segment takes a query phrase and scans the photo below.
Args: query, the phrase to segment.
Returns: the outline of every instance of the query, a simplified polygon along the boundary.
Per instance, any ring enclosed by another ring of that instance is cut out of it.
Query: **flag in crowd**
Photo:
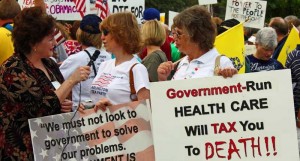
[[[281,62],[284,66],[287,58],[287,55],[293,50],[296,48],[297,44],[300,44],[300,41],[298,31],[296,27],[294,25],[288,36],[286,41],[285,42],[284,46],[283,46],[277,59],[280,63]]]
[[[107,0],[97,0],[95,6],[95,7],[99,9],[99,16],[102,20],[106,18],[109,14],[109,9]]]
[[[54,37],[57,43],[57,46],[64,42],[65,42],[66,39],[65,38],[61,32],[61,31],[57,29],[54,34],[56,35]]]
[[[76,9],[80,14],[82,18],[83,17],[85,12],[86,12],[86,9],[85,0],[74,0]]]
[[[244,41],[244,37],[243,22],[239,24],[234,26],[216,37],[215,46],[220,53],[228,57],[232,62],[234,66],[239,72],[240,73],[245,73],[245,61],[244,54],[245,50]]]

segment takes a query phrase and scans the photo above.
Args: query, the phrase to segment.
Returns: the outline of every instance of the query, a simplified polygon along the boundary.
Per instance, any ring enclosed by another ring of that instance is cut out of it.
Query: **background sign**
[[[217,0],[198,0],[200,6],[201,5],[214,4],[218,3]]]
[[[141,24],[141,22],[144,10],[145,10],[145,0],[109,0],[108,3],[110,10],[111,13],[114,13],[118,12],[127,11],[131,12],[135,15],[137,19],[139,24]]]
[[[227,4],[226,11],[225,20],[234,18],[235,19],[239,20],[241,22],[245,22],[244,26],[248,27],[257,28],[262,28],[264,27],[265,17],[266,11],[267,1],[252,0],[227,0]]]
[[[97,160],[101,161],[116,160],[132,161],[137,160],[150,161],[154,161],[154,153],[151,129],[150,124],[150,112],[145,102],[133,102],[128,104],[112,106],[103,113],[100,109],[96,114],[93,109],[85,110],[85,114],[76,113],[74,117],[74,112],[38,118],[28,120],[29,121],[35,161],[39,161],[43,160],[52,161],[71,160],[69,161],[92,160]]]
[[[59,20],[80,20],[82,19],[80,14],[77,10],[75,4],[76,3],[72,0],[44,0],[45,4],[46,2],[46,7],[47,13],[51,15]],[[31,7],[35,6],[34,5],[34,0],[18,0],[18,2],[20,5],[21,9]],[[90,5],[89,1],[86,1],[85,4],[86,4],[86,8],[89,9]]]
[[[156,161],[202,161],[206,160],[213,161],[227,160],[240,161],[299,161],[299,155],[293,102],[292,89],[290,70],[274,71],[235,75],[233,78],[212,77],[199,79],[192,79],[176,81],[167,81],[155,83],[151,83],[150,93],[151,91],[152,122]]]

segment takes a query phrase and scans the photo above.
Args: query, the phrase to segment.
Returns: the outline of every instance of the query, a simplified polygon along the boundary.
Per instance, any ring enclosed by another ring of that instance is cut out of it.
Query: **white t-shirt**
[[[115,59],[110,60],[105,62],[100,65],[97,75],[93,81],[90,92],[91,92],[91,97],[94,102],[98,102],[101,98],[105,98],[109,99],[112,104],[120,104],[124,103],[131,102],[130,96],[129,73],[130,68],[136,63],[138,63],[133,69],[134,82],[134,86],[137,94],[141,88],[149,89],[149,82],[148,73],[146,67],[138,62],[138,60],[134,57],[129,61],[124,62],[116,66],[115,65]]]
[[[188,57],[189,56],[186,56],[181,60],[175,73],[172,79],[173,80],[189,79],[194,78],[199,78],[215,76],[214,75],[215,61],[218,55],[219,55],[218,51],[214,48],[201,56],[200,57],[189,62]],[[225,56],[222,56],[220,60],[220,68],[228,68],[226,67],[234,68],[234,67],[230,59]]]
[[[89,63],[90,59],[88,55],[85,51],[81,51],[79,52],[71,55],[64,61],[63,62],[60,67],[60,70],[65,79],[68,79],[71,75],[77,68],[81,66],[85,66]],[[79,94],[81,97],[81,102],[84,102],[88,100],[91,100],[90,95],[90,89],[92,82],[95,77],[95,73],[92,65],[91,67],[91,72],[88,79],[79,83],[73,87],[72,92],[73,109],[74,111],[76,106],[77,108],[79,101]],[[94,62],[96,69],[97,71],[100,65],[100,64],[107,60],[111,60],[111,54],[102,49],[101,50],[97,49],[98,50],[100,51],[100,55],[98,57]],[[89,47],[85,49],[90,53],[91,57],[97,48],[93,47]],[[81,85],[81,95],[80,92],[80,83]]]

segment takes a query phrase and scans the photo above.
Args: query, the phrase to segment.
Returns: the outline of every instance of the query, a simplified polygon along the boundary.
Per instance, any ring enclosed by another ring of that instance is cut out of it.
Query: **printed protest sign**
[[[142,20],[144,9],[145,11],[145,0],[109,0],[108,3],[110,10],[111,13],[115,13],[118,12],[127,11],[132,12],[136,17],[139,23],[140,24]]]
[[[242,22],[246,22],[243,25],[247,27],[258,28],[262,28],[264,27],[265,17],[266,11],[267,1],[252,0],[227,0],[227,4],[226,11],[225,20],[234,18]]]
[[[83,15],[86,14],[82,12],[82,13],[77,10],[74,0],[44,0],[44,1],[46,5],[46,12],[54,17],[58,20],[81,20]],[[34,5],[34,0],[18,0],[19,5],[20,3],[21,9],[31,7],[35,6]],[[85,12],[90,12],[85,10],[87,9],[85,8],[89,8],[89,1],[85,1],[81,0],[83,6],[79,7],[78,6],[78,10],[80,7],[81,9],[87,11]]]
[[[85,160],[97,160],[101,161],[114,160],[132,161],[137,160],[154,161],[154,153],[151,129],[150,124],[150,112],[145,102],[133,102],[123,105],[117,105],[111,107],[104,112],[103,113],[100,109],[96,114],[93,109],[87,110],[82,115],[80,112],[74,113],[74,112],[38,118],[30,119],[29,121],[35,161],[39,161],[44,160],[51,161],[72,160],[76,161]]]
[[[151,83],[150,91],[151,97],[153,137],[155,148],[155,155],[156,161],[202,161],[206,160],[213,161],[227,160],[242,161],[299,161],[299,157],[293,101],[290,70],[282,70],[278,71],[274,71],[235,75],[233,78],[211,77],[207,78]]]

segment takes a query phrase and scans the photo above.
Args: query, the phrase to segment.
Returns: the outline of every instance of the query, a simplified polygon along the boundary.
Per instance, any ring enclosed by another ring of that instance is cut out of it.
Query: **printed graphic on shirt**
[[[91,92],[94,94],[98,94],[104,96],[106,96],[109,90],[108,91],[108,86],[111,84],[114,79],[122,79],[124,78],[119,76],[114,76],[109,73],[103,73],[97,80],[96,79],[92,85],[91,90]],[[116,80],[118,81],[120,80]]]

